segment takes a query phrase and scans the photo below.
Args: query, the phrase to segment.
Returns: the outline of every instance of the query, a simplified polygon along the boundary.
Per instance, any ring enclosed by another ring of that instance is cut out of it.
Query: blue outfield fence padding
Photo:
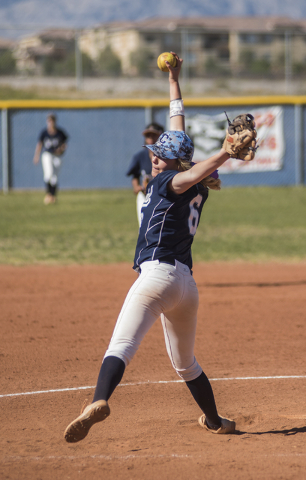
[[[142,147],[142,133],[145,120],[145,109],[105,109],[71,110],[67,109],[56,111],[58,126],[64,129],[69,136],[67,152],[63,155],[62,170],[60,176],[60,187],[66,189],[109,188],[116,188],[125,187],[130,184],[125,174],[132,155]],[[11,145],[11,187],[19,189],[39,188],[43,186],[41,167],[32,164],[33,156],[39,133],[44,127],[48,110],[14,110],[10,115]]]
[[[34,152],[40,131],[45,128],[47,114],[51,111],[56,113],[58,126],[64,129],[69,135],[68,148],[63,157],[60,184],[60,189],[86,189],[125,188],[130,186],[130,178],[126,177],[126,172],[133,155],[142,148],[143,140],[142,131],[150,119],[167,126],[169,109],[167,99],[150,101],[146,100],[82,101],[28,101],[0,102],[0,107],[3,113],[7,108],[7,152],[5,151],[3,115],[0,116],[0,126],[2,134],[0,181],[1,189],[4,189],[5,174],[9,175],[9,185],[11,189],[38,189],[44,187],[41,165],[33,165]],[[306,160],[304,139],[306,134],[306,97],[247,97],[232,99],[185,99],[185,111],[188,116],[200,114],[216,116],[226,110],[231,119],[231,112],[246,112],[261,106],[281,105],[283,109],[283,130],[285,150],[282,169],[275,171],[221,174],[221,179],[224,186],[287,186],[305,183]],[[2,160],[7,153],[8,163],[7,167]]]

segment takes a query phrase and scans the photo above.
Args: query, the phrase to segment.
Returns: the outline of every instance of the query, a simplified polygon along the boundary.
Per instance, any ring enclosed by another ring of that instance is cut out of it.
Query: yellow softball
[[[160,54],[157,60],[157,64],[160,70],[164,72],[168,72],[169,71],[165,61],[168,61],[172,67],[175,67],[176,65],[176,59],[174,55],[173,55],[169,52],[165,52],[161,54]]]

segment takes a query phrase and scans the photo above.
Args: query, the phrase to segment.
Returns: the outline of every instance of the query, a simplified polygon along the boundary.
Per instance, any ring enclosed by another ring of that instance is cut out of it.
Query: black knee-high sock
[[[93,402],[100,400],[108,400],[117,386],[120,382],[124,373],[125,369],[125,364],[122,360],[114,356],[110,356],[105,358],[102,364],[98,378],[95,392]]]
[[[187,381],[186,384],[198,405],[205,415],[209,426],[213,426],[220,427],[221,423],[220,417],[218,415],[213,392],[209,381],[207,377],[203,371],[200,376],[195,379],[191,381]]]
[[[58,185],[50,185],[50,194],[54,196],[56,196],[57,186]]]
[[[45,184],[46,186],[46,192],[47,194],[51,194],[51,188],[52,188],[50,183],[49,182]]]

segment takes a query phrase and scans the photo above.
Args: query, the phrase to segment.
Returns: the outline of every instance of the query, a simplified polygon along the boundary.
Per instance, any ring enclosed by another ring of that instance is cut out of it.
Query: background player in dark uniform
[[[136,204],[138,222],[140,225],[140,218],[141,210],[145,197],[146,187],[151,178],[151,172],[152,168],[151,159],[153,155],[151,151],[147,149],[142,149],[133,156],[133,157],[126,175],[128,176],[132,176],[132,185],[134,193],[137,195]],[[154,122],[149,124],[142,133],[144,137],[146,145],[153,145],[157,140],[164,129],[160,124]]]
[[[44,181],[46,186],[46,195],[44,199],[44,203],[47,204],[55,203],[58,184],[58,177],[61,164],[61,156],[65,151],[68,138],[67,134],[60,128],[56,125],[56,115],[52,113],[47,116],[47,128],[42,130],[39,136],[38,142],[36,146],[33,162],[36,164],[38,163],[41,155],[42,164],[44,177]]]
[[[196,330],[198,303],[198,290],[192,275],[192,265],[191,248],[200,218],[203,206],[208,197],[207,184],[219,187],[219,180],[210,176],[230,157],[223,148],[216,154],[203,162],[192,164],[194,148],[192,141],[185,132],[184,110],[178,80],[182,60],[176,55],[177,65],[174,69],[168,62],[170,90],[170,130],[163,133],[154,145],[145,145],[153,152],[152,165],[152,178],[147,187],[146,199],[142,208],[142,220],[134,260],[134,269],[139,272],[139,277],[130,289],[118,318],[111,340],[102,363],[92,403],[84,408],[81,414],[65,430],[65,439],[69,442],[77,442],[85,437],[92,425],[105,419],[110,413],[108,401],[120,381],[127,366],[135,354],[144,336],[160,316],[163,328],[167,351],[171,362],[178,375],[184,380],[192,395],[203,413],[199,419],[199,424],[210,432],[219,434],[230,433],[235,430],[235,422],[222,417],[218,414],[210,382],[194,356],[194,347]]]

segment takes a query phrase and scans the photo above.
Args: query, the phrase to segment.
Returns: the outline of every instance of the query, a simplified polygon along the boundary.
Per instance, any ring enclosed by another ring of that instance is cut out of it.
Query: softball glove
[[[227,115],[228,127],[225,139],[223,144],[223,148],[231,157],[245,161],[250,161],[254,159],[256,152],[256,139],[257,133],[255,127],[254,117],[249,113],[247,114],[242,114],[235,117],[233,121],[230,121]]]

